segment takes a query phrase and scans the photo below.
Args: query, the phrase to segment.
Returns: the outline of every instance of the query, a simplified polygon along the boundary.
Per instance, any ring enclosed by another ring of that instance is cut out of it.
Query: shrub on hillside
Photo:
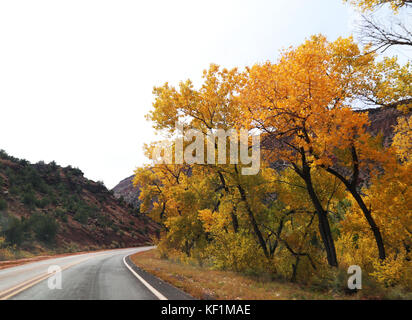
[[[14,216],[9,217],[2,222],[3,233],[8,244],[13,245],[20,246],[33,240],[33,237],[38,240],[49,244],[53,243],[58,230],[58,224],[54,218],[40,213],[35,213],[27,219],[24,218],[20,219]]]
[[[7,201],[3,199],[0,199],[0,211],[3,211],[7,209]]]
[[[74,216],[74,219],[82,224],[86,224],[88,221],[89,216],[88,211],[82,208],[78,210]]]
[[[34,233],[37,239],[46,243],[53,243],[56,235],[58,231],[58,225],[56,221],[53,217],[43,214],[39,213],[35,213],[28,219],[28,223],[31,229]]]
[[[67,214],[64,210],[60,209],[56,209],[55,214],[54,212],[55,217],[63,221],[63,222],[67,222],[68,220]]]
[[[36,199],[35,203],[37,208],[42,208],[42,209],[46,207],[50,204],[50,200],[46,197],[45,197],[41,199]]]
[[[8,218],[3,227],[3,232],[5,236],[6,242],[12,245],[15,245],[20,246],[26,238],[27,230],[25,223],[16,217],[13,216]]]
[[[33,191],[31,190],[26,192],[23,195],[23,199],[22,199],[24,204],[30,209],[34,209],[36,203],[36,199],[37,200]]]

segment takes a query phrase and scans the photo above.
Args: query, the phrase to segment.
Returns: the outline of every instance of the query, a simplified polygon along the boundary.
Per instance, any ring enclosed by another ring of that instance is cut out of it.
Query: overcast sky
[[[90,1],[86,0],[74,1],[21,1],[0,1],[0,149],[5,149],[9,154],[34,162],[55,160],[58,164],[79,167],[89,179],[104,181],[110,189],[122,179],[132,174],[135,167],[147,161],[142,154],[142,144],[157,139],[144,116],[151,108],[153,87],[168,81],[175,84],[188,78],[198,80],[201,72],[213,62],[226,67],[241,66],[276,59],[281,48],[300,43],[313,34],[322,33],[332,40],[341,35],[346,36],[351,33],[351,10],[339,0],[258,0],[178,1],[174,0],[156,1]]]

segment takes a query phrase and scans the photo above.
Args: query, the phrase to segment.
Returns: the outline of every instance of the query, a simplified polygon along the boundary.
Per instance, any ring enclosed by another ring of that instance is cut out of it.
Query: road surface
[[[45,260],[6,269],[0,270],[0,299],[47,300],[130,300],[141,299],[145,300],[160,299],[156,294],[156,290],[151,290],[140,280],[138,275],[127,267],[127,263],[124,258],[129,255],[140,251],[149,250],[153,247],[143,247],[139,248],[110,250],[63,257]],[[61,288],[49,289],[49,283],[56,285],[58,281],[55,273],[49,273],[49,266],[58,266],[61,270]]]

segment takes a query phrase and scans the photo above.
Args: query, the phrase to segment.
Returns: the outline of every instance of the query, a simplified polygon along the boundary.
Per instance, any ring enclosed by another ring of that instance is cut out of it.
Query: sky
[[[244,66],[277,59],[280,49],[299,44],[313,34],[323,33],[331,40],[352,34],[354,12],[340,0],[220,0],[199,1],[164,0],[138,1],[113,0],[29,1],[0,1],[0,147],[11,155],[34,162],[55,160],[59,165],[79,167],[89,179],[103,181],[108,188],[112,188],[121,180],[132,174],[135,168],[147,162],[142,150],[143,144],[159,139],[145,117],[153,102],[152,88],[167,82],[175,84],[188,78],[199,84],[201,73],[213,62],[225,67]]]

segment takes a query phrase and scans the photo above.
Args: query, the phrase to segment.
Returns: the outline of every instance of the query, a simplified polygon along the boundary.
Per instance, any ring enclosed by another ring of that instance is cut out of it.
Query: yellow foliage
[[[389,4],[392,9],[395,13],[402,7],[403,7],[409,3],[411,1],[405,0],[344,0],[345,2],[349,2],[353,5],[359,8],[363,11],[369,11],[373,10],[380,5]]]
[[[395,128],[395,135],[393,139],[393,144],[392,144],[395,148],[398,156],[400,160],[408,162],[412,160],[411,154],[412,150],[412,120],[410,116],[406,116],[404,117],[399,117],[397,126]]]
[[[365,129],[370,125],[367,112],[354,112],[350,104],[361,96],[380,104],[389,106],[408,97],[412,91],[410,65],[400,66],[396,59],[387,58],[376,62],[376,54],[364,54],[351,37],[329,42],[323,35],[316,35],[297,47],[284,50],[276,63],[257,64],[241,72],[236,69],[228,70],[212,64],[203,74],[203,82],[197,90],[189,79],[175,88],[168,84],[154,89],[155,101],[148,117],[159,132],[167,130],[171,137],[176,133],[175,122],[184,123],[188,127],[204,132],[210,129],[247,128],[260,130],[267,143],[262,150],[264,162],[259,173],[253,177],[240,175],[241,165],[178,165],[154,164],[136,170],[134,184],[140,187],[141,212],[147,213],[165,227],[158,245],[161,255],[178,257],[181,261],[213,264],[216,268],[258,273],[269,272],[304,282],[322,282],[323,277],[329,283],[334,276],[342,277],[342,269],[329,269],[325,255],[325,243],[319,228],[321,218],[306,181],[302,177],[303,167],[308,173],[316,196],[330,224],[331,241],[335,241],[338,260],[343,269],[356,264],[382,284],[390,286],[398,284],[410,288],[411,270],[409,251],[412,247],[411,169],[410,164],[411,134],[409,117],[399,119],[392,146],[384,149],[380,137],[374,137]],[[381,232],[388,258],[383,262],[377,260],[378,252],[374,236],[362,210],[349,191],[353,184],[370,212]],[[362,6],[375,6],[377,1],[355,1]],[[330,173],[330,168],[341,170],[344,180]],[[156,144],[146,145],[146,154],[150,155]],[[362,173],[351,181],[357,171]],[[280,165],[277,169],[271,169],[272,165]]]
[[[412,267],[411,254],[407,255],[403,249],[400,253],[396,254],[392,254],[386,258],[384,262],[380,261],[375,261],[374,266],[375,271],[371,273],[372,278],[373,277],[380,283],[387,287],[399,285],[410,290],[412,289]]]
[[[207,252],[215,268],[220,269],[233,270],[239,272],[250,272],[252,271],[257,273],[265,271],[268,271],[269,266],[256,242],[252,237],[237,233],[225,233],[223,232],[216,236],[212,244],[207,247]]]

